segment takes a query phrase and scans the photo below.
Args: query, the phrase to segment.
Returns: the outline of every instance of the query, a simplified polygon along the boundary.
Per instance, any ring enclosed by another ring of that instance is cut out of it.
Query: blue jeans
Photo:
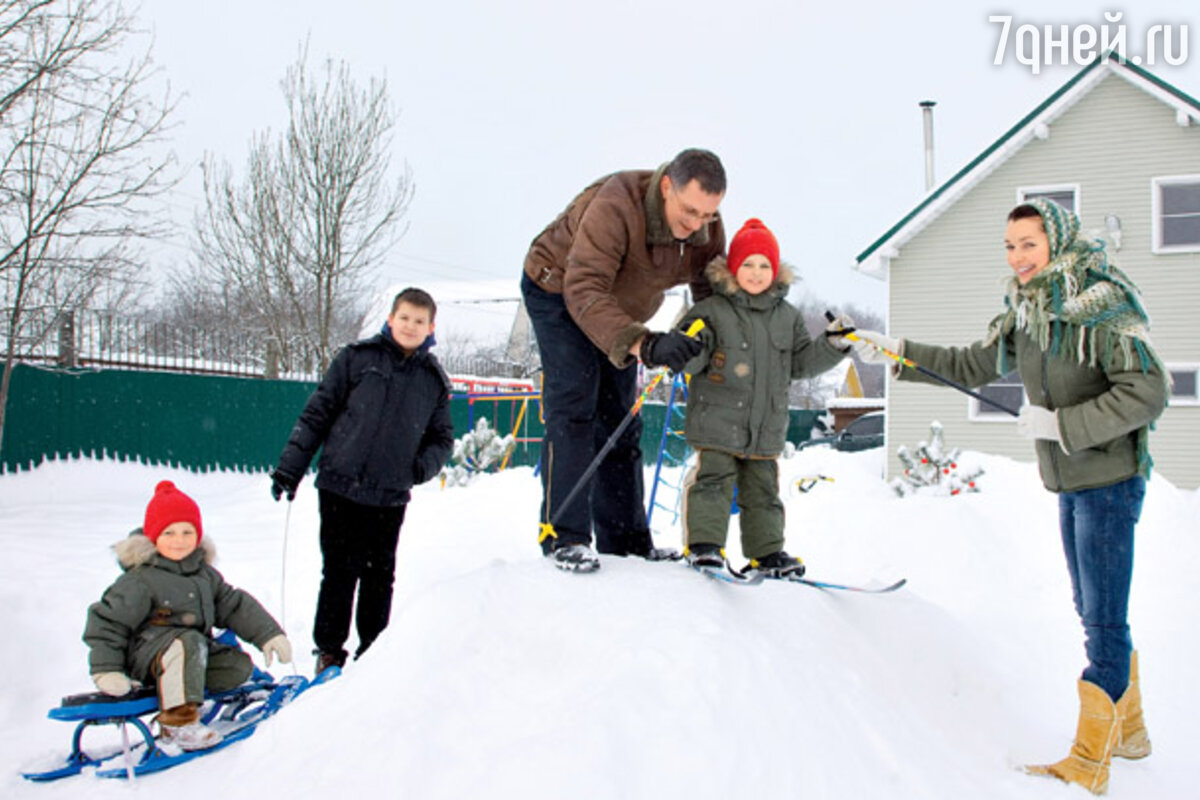
[[[540,469],[543,486],[540,520],[544,523],[555,517],[556,538],[542,541],[543,551],[569,544],[591,544],[593,528],[599,553],[647,555],[652,544],[644,509],[640,416],[633,419],[588,483],[564,509],[563,502],[579,481],[596,455],[630,411],[637,396],[637,365],[617,369],[583,332],[569,314],[562,295],[544,291],[525,274],[520,287],[539,347],[543,371],[542,404],[545,426]]]
[[[1065,556],[1072,584],[1074,604],[1085,631],[1088,665],[1081,675],[1084,679],[1104,689],[1115,702],[1127,689],[1132,645],[1127,615],[1133,564],[1134,530],[1140,515],[1145,492],[1145,479],[1136,476],[1118,483],[1098,488],[1059,494],[1060,525]]]

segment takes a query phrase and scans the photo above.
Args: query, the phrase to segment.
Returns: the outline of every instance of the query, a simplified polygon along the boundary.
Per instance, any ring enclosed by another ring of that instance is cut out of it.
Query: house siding
[[[990,319],[1003,310],[1003,283],[1010,273],[1003,248],[1004,218],[1015,203],[1017,188],[1051,184],[1077,184],[1084,231],[1100,233],[1108,213],[1121,218],[1121,248],[1109,254],[1140,286],[1153,323],[1152,334],[1157,351],[1167,363],[1200,361],[1200,340],[1192,320],[1200,307],[1200,254],[1152,254],[1151,178],[1200,172],[1200,126],[1180,127],[1174,109],[1112,72],[1049,126],[1049,139],[1033,139],[962,196],[901,248],[889,267],[889,333],[916,341],[962,346],[981,338]],[[935,419],[944,426],[947,444],[1005,455],[1022,460],[1034,461],[1032,444],[1017,435],[1012,421],[969,420],[969,397],[950,390],[888,380],[888,475],[901,470],[894,448],[929,440],[929,423]],[[1151,448],[1158,472],[1183,489],[1200,487],[1200,407],[1169,407],[1152,435]]]

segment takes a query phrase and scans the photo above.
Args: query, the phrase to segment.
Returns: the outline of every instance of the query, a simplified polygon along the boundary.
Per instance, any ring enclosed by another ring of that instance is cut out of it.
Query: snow
[[[846,581],[908,577],[908,587],[884,596],[829,593],[784,583],[742,588],[704,579],[681,566],[605,557],[598,575],[559,573],[540,557],[533,541],[539,482],[527,467],[481,477],[465,488],[419,487],[402,531],[392,624],[370,652],[335,681],[306,694],[243,743],[130,786],[86,776],[46,785],[28,784],[18,773],[68,749],[71,726],[44,718],[62,695],[90,689],[81,635],[86,608],[118,574],[108,546],[137,524],[156,480],[170,478],[198,500],[226,578],[253,593],[286,622],[305,675],[313,668],[308,635],[319,576],[316,494],[306,480],[291,510],[270,501],[266,476],[232,472],[200,473],[110,461],[49,462],[31,472],[0,476],[0,596],[6,657],[0,663],[0,795],[9,798],[125,798],[140,790],[177,798],[354,796],[424,798],[1063,798],[1088,796],[1078,788],[1023,775],[1016,766],[1063,757],[1073,734],[1082,645],[1057,538],[1055,499],[1041,488],[1033,465],[975,453],[963,455],[985,467],[981,494],[897,499],[882,481],[883,449],[851,454],[814,447],[780,463],[789,486],[805,475],[833,476],[807,493],[786,491],[789,548],[804,558],[814,576]],[[1131,614],[1154,753],[1148,760],[1113,764],[1111,798],[1194,798],[1200,767],[1194,683],[1200,594],[1191,590],[1200,565],[1200,491],[1183,492],[1158,476],[1150,482],[1141,524]],[[678,545],[678,532],[664,525],[657,543]]]

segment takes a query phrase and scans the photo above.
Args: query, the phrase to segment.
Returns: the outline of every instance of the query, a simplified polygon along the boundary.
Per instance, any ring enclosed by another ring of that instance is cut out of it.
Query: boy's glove
[[[841,314],[830,321],[826,328],[825,335],[832,346],[839,350],[845,351],[854,343],[846,338],[846,334],[852,333],[856,331],[854,320],[847,315]]]
[[[1036,405],[1025,405],[1020,408],[1017,424],[1018,432],[1027,438],[1047,440],[1062,443],[1056,412]]]
[[[687,363],[701,353],[703,345],[699,339],[693,338],[680,331],[673,330],[666,333],[647,333],[643,339],[640,349],[641,360],[647,367],[658,367],[665,366],[675,373],[682,372]]]
[[[290,476],[276,468],[271,471],[270,476],[272,480],[271,495],[277,503],[285,494],[289,502],[294,500],[297,488],[300,480]]]
[[[292,663],[292,648],[290,642],[284,634],[278,634],[269,640],[263,645],[262,649],[265,659],[265,665],[269,668],[274,657],[278,657],[280,663]]]
[[[860,330],[855,333],[859,340],[853,343],[854,351],[863,362],[869,364],[888,364],[893,362],[892,358],[884,353],[880,348],[887,350],[898,355],[902,355],[902,341],[878,332],[869,330]]]
[[[133,684],[127,676],[120,672],[95,673],[92,677],[95,684],[100,691],[107,695],[118,697],[128,694],[133,688]]]

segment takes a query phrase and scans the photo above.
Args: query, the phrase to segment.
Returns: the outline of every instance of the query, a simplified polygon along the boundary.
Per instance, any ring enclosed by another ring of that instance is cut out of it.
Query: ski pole
[[[664,368],[655,376],[642,392],[620,424],[613,432],[566,497],[551,516],[548,522],[541,523],[538,541],[540,545],[548,538],[557,538],[554,526],[571,503],[588,483],[597,470],[599,466],[640,411],[645,401],[669,371]],[[688,337],[695,337],[705,326],[703,319],[696,319],[685,332]]]
[[[953,388],[1014,417],[1019,417],[1019,412],[936,372],[920,365],[872,341],[863,339],[855,334],[853,327],[841,331],[829,332],[833,335],[840,335],[852,341],[862,341],[867,343],[902,366],[911,368],[922,374]],[[827,310],[824,315],[828,321],[833,322],[836,318],[831,311]]]

